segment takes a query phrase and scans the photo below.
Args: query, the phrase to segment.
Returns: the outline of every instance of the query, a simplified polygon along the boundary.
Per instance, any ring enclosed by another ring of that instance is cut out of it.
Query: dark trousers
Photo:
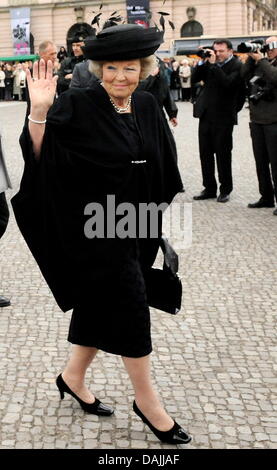
[[[2,237],[6,230],[9,218],[9,211],[6,199],[5,194],[3,191],[1,194],[0,192],[0,238]]]
[[[203,185],[207,192],[215,195],[217,191],[217,182],[215,176],[215,156],[217,164],[218,176],[220,184],[220,194],[230,194],[233,188],[232,175],[232,155],[233,141],[232,137],[233,129],[233,124],[224,125],[202,118],[199,123],[199,147],[203,181]]]
[[[264,200],[270,203],[274,203],[274,195],[277,202],[277,123],[264,125],[251,122],[250,127],[253,149],[256,164],[256,168],[259,185],[259,192]],[[271,172],[269,171],[271,166]]]
[[[182,101],[189,101],[191,97],[191,88],[181,88],[182,96]]]

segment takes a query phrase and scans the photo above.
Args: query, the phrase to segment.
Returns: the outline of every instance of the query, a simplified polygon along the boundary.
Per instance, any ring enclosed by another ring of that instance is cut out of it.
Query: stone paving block
[[[7,413],[2,420],[2,423],[16,423],[18,421],[20,417],[19,413]]]
[[[95,439],[85,439],[84,442],[84,448],[87,449],[94,449],[98,448],[98,441]]]

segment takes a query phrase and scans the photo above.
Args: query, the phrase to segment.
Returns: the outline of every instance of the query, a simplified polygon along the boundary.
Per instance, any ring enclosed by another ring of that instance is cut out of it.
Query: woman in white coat
[[[179,71],[179,73],[181,84],[182,97],[182,101],[189,101],[191,97],[191,68],[188,60],[184,59],[181,63]]]

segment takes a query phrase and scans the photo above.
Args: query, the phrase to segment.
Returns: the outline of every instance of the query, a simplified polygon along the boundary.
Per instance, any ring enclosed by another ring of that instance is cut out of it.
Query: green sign
[[[0,57],[0,61],[6,62],[15,61],[34,61],[39,59],[39,56],[37,55],[31,54],[33,55],[28,55],[14,56],[4,57]]]

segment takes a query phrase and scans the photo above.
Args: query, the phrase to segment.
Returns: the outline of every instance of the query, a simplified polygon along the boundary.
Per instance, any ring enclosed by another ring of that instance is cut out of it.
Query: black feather
[[[159,12],[157,13],[163,16],[167,16],[168,15],[169,17],[170,14],[166,12]]]
[[[170,27],[171,25],[172,30],[175,30],[175,27],[173,22],[169,20],[168,20]]]
[[[162,27],[163,31],[165,31],[165,21],[163,16],[161,16],[159,21]]]
[[[115,16],[109,18],[110,21],[116,21],[117,22],[121,20],[123,18],[119,17],[113,17]]]
[[[99,18],[102,14],[103,13],[98,13],[93,19],[91,23],[91,25],[95,24],[96,22],[99,27]]]

